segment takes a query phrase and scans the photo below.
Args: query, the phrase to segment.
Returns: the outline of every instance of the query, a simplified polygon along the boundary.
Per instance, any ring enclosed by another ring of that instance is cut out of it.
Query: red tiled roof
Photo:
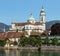
[[[29,34],[26,32],[22,32],[22,36],[23,34],[24,36]]]
[[[44,23],[37,22],[33,25],[42,25]]]
[[[45,34],[46,36],[50,34],[49,33],[48,31],[44,31],[41,35]]]
[[[8,32],[7,34],[6,32],[6,37],[9,38],[14,38],[15,36],[15,32]]]
[[[27,32],[9,32],[7,33],[6,34],[6,38],[18,38],[22,36],[23,34],[24,36],[27,35]]]
[[[31,35],[36,35],[40,36],[42,34],[39,32],[31,32]]]
[[[0,40],[3,40],[4,38],[5,33],[4,32],[0,32]]]
[[[16,37],[17,38],[21,36],[21,32],[8,32],[6,35],[7,38],[15,38]]]
[[[15,35],[16,38],[17,36],[17,38],[21,36],[22,33],[21,32],[17,32]]]

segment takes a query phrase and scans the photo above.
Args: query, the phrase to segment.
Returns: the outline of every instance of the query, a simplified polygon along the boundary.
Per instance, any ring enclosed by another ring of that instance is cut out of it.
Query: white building
[[[31,34],[31,32],[37,32],[42,33],[46,30],[45,25],[45,16],[46,18],[45,12],[43,7],[42,7],[39,17],[40,21],[39,19],[39,22],[36,22],[34,16],[33,18],[32,14],[30,14],[30,18],[26,21],[28,22],[16,23],[18,22],[13,22],[12,25],[12,29],[9,29],[15,31],[18,29],[19,32],[27,32],[28,36],[32,35]]]

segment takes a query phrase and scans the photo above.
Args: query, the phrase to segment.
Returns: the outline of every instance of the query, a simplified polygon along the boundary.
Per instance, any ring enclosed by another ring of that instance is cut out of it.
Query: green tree
[[[3,41],[5,45],[7,42],[9,42],[9,39],[7,38],[6,37]]]
[[[28,38],[23,36],[21,36],[19,42],[19,46],[26,46],[28,43]]]
[[[8,42],[6,41],[10,39],[6,38],[4,40],[0,40],[0,46],[5,46],[6,42]]]
[[[28,41],[31,46],[41,46],[42,42],[41,37],[29,37],[29,41]]]
[[[3,40],[0,40],[0,46],[4,46],[5,44]]]
[[[50,45],[50,38],[49,40],[48,35],[44,40],[44,42],[47,46]]]
[[[37,39],[34,37],[29,37],[29,43],[31,46],[35,46],[37,42]]]
[[[52,44],[55,45],[59,44],[58,43],[58,38],[55,36],[52,40]]]
[[[36,43],[39,47],[40,45],[41,47],[42,43],[41,37],[35,37],[36,39]]]

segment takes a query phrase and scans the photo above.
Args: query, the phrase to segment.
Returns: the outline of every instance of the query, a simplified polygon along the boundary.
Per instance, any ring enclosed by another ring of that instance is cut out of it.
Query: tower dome
[[[42,6],[41,13],[44,13],[45,12],[43,7]]]
[[[43,7],[43,5],[40,13],[40,16],[45,16],[46,14],[45,15],[45,11]]]
[[[31,12],[30,17],[28,20],[30,21],[34,21],[35,20],[32,15],[32,14]]]
[[[28,20],[28,22],[34,23],[35,21],[35,19],[33,17],[31,12],[30,17]]]

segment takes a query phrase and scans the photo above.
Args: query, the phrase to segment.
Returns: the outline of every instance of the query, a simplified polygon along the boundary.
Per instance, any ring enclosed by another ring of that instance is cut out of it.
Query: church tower
[[[45,23],[45,16],[46,18],[45,12],[43,6],[40,13],[40,21],[41,23]]]

